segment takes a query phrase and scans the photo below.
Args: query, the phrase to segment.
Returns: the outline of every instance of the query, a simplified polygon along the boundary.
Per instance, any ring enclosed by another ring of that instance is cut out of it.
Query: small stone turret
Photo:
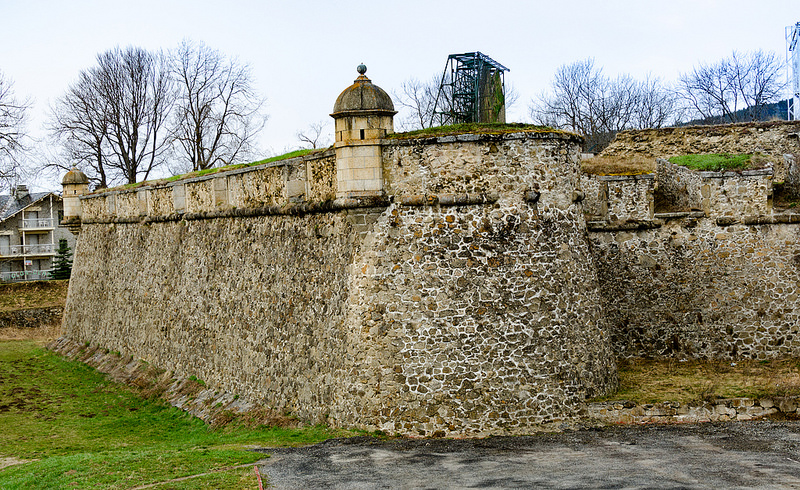
[[[365,76],[367,67],[361,63],[358,67],[359,76],[350,87],[346,88],[338,97],[331,115],[335,120],[335,144],[337,175],[337,198],[368,197],[383,195],[383,179],[381,139],[393,132],[393,117],[396,112],[388,94]]]
[[[66,173],[62,180],[64,217],[63,224],[75,235],[79,234],[81,223],[81,210],[80,197],[88,192],[88,186],[89,180],[87,176],[77,168],[73,167],[70,171]]]

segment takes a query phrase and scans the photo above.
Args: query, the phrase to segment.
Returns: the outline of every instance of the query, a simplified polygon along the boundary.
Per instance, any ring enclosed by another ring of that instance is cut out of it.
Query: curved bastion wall
[[[528,433],[538,425],[576,418],[584,399],[615,388],[616,373],[601,304],[597,275],[578,198],[578,144],[574,136],[553,132],[524,132],[504,135],[463,135],[413,140],[386,139],[381,142],[384,194],[370,197],[336,199],[336,161],[331,151],[271,164],[138,188],[94,194],[81,198],[82,221],[64,320],[65,336],[142,359],[177,376],[195,376],[209,385],[310,421],[411,435],[478,435]]]

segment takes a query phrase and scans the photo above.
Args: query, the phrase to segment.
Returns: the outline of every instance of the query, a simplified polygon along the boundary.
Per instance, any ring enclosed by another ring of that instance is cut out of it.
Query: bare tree
[[[73,164],[83,170],[93,183],[95,187],[104,188],[110,184],[106,165],[109,124],[106,114],[108,110],[92,70],[84,70],[80,74],[77,82],[69,87],[66,94],[57,100],[50,110],[49,127],[52,135],[64,150],[63,158],[49,158],[43,159],[45,167],[55,170],[68,170]]]
[[[642,82],[624,74],[612,79],[604,75],[601,69],[595,69],[593,58],[560,66],[552,82],[551,91],[542,95],[528,107],[534,122],[562,129],[567,129],[581,134],[586,138],[585,149],[592,151],[598,151],[607,145],[619,130],[664,126],[674,120],[676,104],[674,95],[657,79],[648,78]]]
[[[733,52],[731,56],[711,64],[699,64],[691,72],[680,75],[678,92],[695,116],[707,119],[711,122],[732,122],[759,120],[765,115],[765,106],[780,99],[785,83],[781,78],[783,63],[774,52],[757,51],[746,53]]]
[[[319,147],[328,146],[330,140],[326,133],[328,126],[327,121],[320,121],[309,124],[308,128],[304,131],[298,131],[296,135],[299,141],[310,146],[310,148],[315,149]]]
[[[98,56],[98,67],[93,71],[98,83],[101,100],[105,107],[105,114],[108,127],[107,136],[108,144],[112,157],[107,160],[107,166],[121,173],[128,183],[135,183],[141,178],[146,180],[154,168],[164,163],[170,146],[167,122],[174,99],[174,92],[169,75],[166,57],[160,52],[152,53],[138,47],[130,47],[123,50],[117,48]]]
[[[16,177],[20,162],[18,157],[21,151],[26,149],[24,142],[26,135],[25,126],[27,118],[27,113],[32,103],[29,99],[18,99],[15,94],[12,81],[5,78],[2,72],[0,72],[0,179],[8,184]]]
[[[433,113],[440,81],[438,76],[434,76],[425,83],[415,78],[410,78],[401,83],[400,94],[395,94],[395,99],[397,100],[400,107],[407,115],[401,118],[398,125],[401,130],[407,131],[426,128],[431,126],[433,119]]]
[[[183,154],[191,163],[193,170],[201,170],[218,165],[231,164],[248,156],[256,134],[263,128],[267,118],[260,113],[264,100],[257,95],[252,85],[249,66],[226,58],[220,53],[201,43],[197,44],[184,40],[172,57],[172,73],[178,84],[178,97],[176,105],[174,138]]]
[[[154,169],[165,162],[170,148],[170,137],[166,123],[175,98],[167,67],[167,58],[161,53],[152,53],[136,46],[124,49],[116,48],[97,56],[97,66],[81,71],[78,79],[56,103],[51,111],[50,128],[53,135],[60,139],[68,155],[74,162],[92,170],[91,175],[98,186],[102,187],[119,182],[133,183],[147,178]]]

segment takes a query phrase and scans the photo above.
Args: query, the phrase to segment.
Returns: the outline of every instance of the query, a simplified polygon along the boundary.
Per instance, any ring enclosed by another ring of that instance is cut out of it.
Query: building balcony
[[[55,220],[51,218],[34,218],[30,219],[22,219],[20,229],[25,231],[44,230],[50,230],[54,229],[55,225]]]
[[[36,280],[47,280],[51,279],[51,274],[52,270],[29,270],[27,271],[0,272],[0,281],[4,283],[11,282],[29,281]]]
[[[0,248],[0,256],[9,257],[7,256],[13,257],[17,256],[21,257],[26,256],[51,256],[55,255],[57,246],[51,243],[49,244],[15,245]]]

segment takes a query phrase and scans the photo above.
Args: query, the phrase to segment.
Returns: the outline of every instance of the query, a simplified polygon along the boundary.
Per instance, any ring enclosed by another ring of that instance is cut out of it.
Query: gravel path
[[[340,489],[409,488],[530,488],[556,489],[609,488],[800,488],[800,422],[749,422],[716,424],[653,426],[623,426],[520,437],[498,437],[474,440],[449,440],[445,439],[377,441],[369,438],[337,439],[304,448],[262,449],[271,456],[261,464],[260,469],[275,488],[331,488]]]

